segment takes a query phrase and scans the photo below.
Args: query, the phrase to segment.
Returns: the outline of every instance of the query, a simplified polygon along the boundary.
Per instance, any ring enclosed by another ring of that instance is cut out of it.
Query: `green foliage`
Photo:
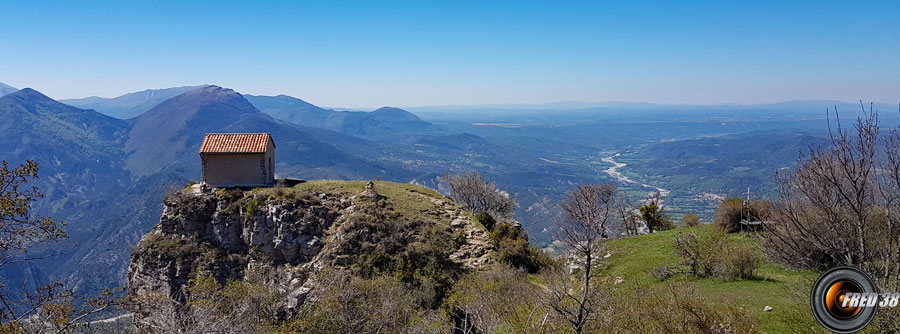
[[[675,234],[672,243],[675,254],[681,258],[681,264],[687,268],[689,274],[695,277],[708,277],[716,275],[716,271],[720,261],[721,252],[727,241],[727,237],[722,233],[716,233],[700,234],[691,230]]]
[[[496,221],[492,215],[486,211],[479,211],[475,216],[476,221],[482,224],[488,231],[492,231],[496,223]]]
[[[424,307],[433,308],[439,306],[453,282],[462,274],[461,266],[450,259],[450,254],[458,248],[460,240],[452,234],[448,226],[429,221],[411,220],[395,211],[389,203],[383,200],[357,203],[357,209],[345,224],[343,238],[335,243],[336,253],[347,260],[351,272],[361,277],[368,278],[387,275],[396,277],[409,286],[419,287],[432,292],[428,299],[421,301]]]
[[[162,233],[158,231],[153,231],[143,238],[139,245],[139,249],[135,251],[138,252],[153,251],[163,254],[177,255],[183,253],[182,247],[187,243],[187,240],[180,237],[180,236]]]
[[[660,208],[657,204],[649,204],[640,207],[641,217],[647,225],[650,233],[657,231],[663,231],[673,229],[675,226],[669,218]]]
[[[380,196],[384,196],[384,205],[390,206],[391,210],[409,220],[422,220],[441,221],[445,218],[439,205],[431,199],[448,201],[447,198],[430,189],[416,185],[386,181],[374,181],[376,190]],[[367,181],[310,180],[288,188],[263,188],[252,189],[253,194],[268,196],[276,192],[281,192],[285,198],[318,198],[310,195],[322,193],[338,196],[351,197],[357,195],[364,190]]]
[[[552,263],[552,258],[542,250],[530,245],[528,241],[524,239],[503,239],[500,243],[499,250],[501,262],[517,268],[525,269],[529,273],[535,273]]]
[[[38,163],[29,160],[23,165],[10,169],[7,161],[0,162],[0,230],[6,231],[3,236],[3,241],[0,245],[0,263],[4,263],[12,257],[25,253],[31,246],[45,241],[68,238],[63,228],[66,224],[62,221],[55,221],[47,217],[38,217],[31,214],[33,203],[44,196],[35,186],[28,187],[27,183],[33,179],[38,178]]]
[[[245,211],[247,215],[252,216],[256,213],[259,208],[259,202],[255,199],[250,199],[249,201],[248,199],[246,206]]]
[[[693,230],[677,233],[673,239],[673,247],[675,254],[681,258],[681,264],[688,269],[687,272],[694,277],[719,277],[727,279],[754,279],[756,270],[763,262],[761,251],[743,243],[729,242],[726,232],[718,229],[712,233],[698,233]],[[650,275],[662,276],[664,269],[659,269]]]
[[[525,239],[527,242],[527,236],[523,230],[518,226],[511,223],[505,222],[501,222],[495,226],[495,229],[490,232],[489,240],[495,247],[499,247],[502,240],[509,239]]]
[[[494,246],[498,249],[501,262],[517,268],[525,269],[528,273],[535,273],[552,262],[552,259],[544,251],[529,244],[526,232],[520,226],[506,222],[502,222],[495,225],[494,231],[491,231],[489,239]]]
[[[376,251],[362,255],[362,259],[356,264],[355,268],[359,273],[363,273],[364,276],[372,276],[377,274],[390,272],[395,269],[395,265],[398,259],[389,255],[382,251]]]

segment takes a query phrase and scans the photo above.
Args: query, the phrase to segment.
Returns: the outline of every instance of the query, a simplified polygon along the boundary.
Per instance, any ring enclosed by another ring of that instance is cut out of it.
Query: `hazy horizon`
[[[804,99],[802,100],[789,100],[755,103],[711,103],[705,104],[683,103],[662,103],[642,101],[556,101],[540,103],[519,103],[515,102],[503,103],[477,104],[412,105],[396,105],[358,106],[350,107],[338,105],[323,105],[311,103],[319,107],[343,110],[371,111],[383,107],[393,107],[407,109],[417,112],[444,111],[455,110],[504,109],[521,109],[525,110],[532,109],[545,109],[572,110],[598,108],[633,107],[705,107],[737,107],[792,103],[824,102],[823,107],[830,108],[832,103],[858,105],[860,101],[844,101],[829,99]],[[81,97],[61,99],[49,95],[38,87],[32,87],[28,86],[20,87],[0,81],[0,84],[5,84],[19,90],[26,88],[33,89],[57,101],[79,100],[96,98],[105,99],[111,99],[134,93],[167,89],[208,85],[219,86],[214,84],[183,85],[160,88],[149,88],[131,92],[116,96],[103,96],[93,95]],[[222,88],[231,89],[243,95],[266,96],[276,96],[283,95],[311,102],[302,96],[296,96],[280,93],[258,94],[246,94],[238,90],[228,87]],[[880,101],[862,101],[867,106],[872,103],[879,107],[892,107],[900,102],[896,103]]]
[[[0,58],[1,81],[18,88],[32,87],[58,100],[92,96],[113,97],[150,88],[183,86],[206,82],[253,95],[291,95],[318,105],[348,108],[368,108],[385,105],[405,107],[459,105],[542,104],[564,101],[631,101],[641,103],[710,105],[719,104],[758,104],[797,100],[900,101],[900,23],[892,15],[900,10],[900,3],[797,2],[764,4],[728,3],[521,3],[399,2],[388,5],[359,2],[273,2],[261,4],[159,2],[150,3],[90,2],[35,3],[27,2],[0,2],[0,17],[10,29],[3,39],[15,49]]]

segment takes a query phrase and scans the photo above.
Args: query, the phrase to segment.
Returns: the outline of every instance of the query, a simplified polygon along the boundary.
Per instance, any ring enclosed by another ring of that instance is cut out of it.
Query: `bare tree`
[[[878,172],[880,188],[880,193],[886,213],[887,247],[883,253],[882,260],[885,264],[883,277],[886,281],[892,274],[894,279],[900,281],[900,127],[891,130],[888,138],[885,142],[884,158],[880,160]],[[900,282],[896,283],[895,289],[900,289]]]
[[[514,208],[518,205],[514,197],[506,192],[498,189],[495,183],[486,181],[480,173],[476,172],[468,172],[470,173],[452,174],[445,175],[442,179],[448,183],[451,189],[451,198],[473,212],[486,211],[499,218],[512,218]]]
[[[642,227],[640,213],[636,208],[634,203],[623,191],[617,191],[614,196],[613,205],[616,217],[620,225],[621,234],[625,236],[635,236],[639,234]]]
[[[607,183],[579,186],[577,190],[568,193],[559,207],[565,219],[560,225],[560,240],[567,248],[570,258],[577,269],[578,275],[570,275],[564,271],[550,277],[548,305],[571,326],[573,333],[582,333],[589,322],[597,322],[597,313],[604,304],[604,300],[607,296],[598,286],[596,267],[602,259],[602,244],[607,232],[608,224],[615,218],[614,203],[615,185]]]
[[[896,281],[900,274],[900,180],[900,131],[894,128],[886,140],[879,135],[880,127],[877,112],[870,106],[867,111],[863,106],[863,114],[849,131],[841,126],[839,114],[835,108],[836,129],[829,126],[831,144],[829,149],[811,148],[807,157],[801,157],[799,167],[789,174],[779,174],[777,178],[781,192],[779,200],[774,203],[771,214],[778,224],[767,227],[768,233],[761,235],[768,255],[788,265],[811,268],[821,268],[839,265],[852,265],[860,267],[885,282]],[[886,146],[878,145],[881,140]]]

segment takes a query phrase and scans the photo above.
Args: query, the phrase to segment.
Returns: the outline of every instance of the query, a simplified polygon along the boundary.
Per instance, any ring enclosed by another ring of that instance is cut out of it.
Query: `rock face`
[[[452,248],[445,253],[447,261],[457,264],[462,270],[478,268],[494,260],[493,249],[484,230],[470,219],[458,205],[441,196],[420,191],[417,186],[378,182],[404,195],[403,200],[420,200],[416,207],[423,211],[410,218],[393,209],[392,200],[399,200],[400,195],[377,195],[371,182],[363,192],[375,196],[361,196],[360,191],[324,191],[320,189],[265,189],[249,191],[219,189],[212,191],[185,191],[168,194],[159,223],[134,248],[128,274],[128,293],[134,295],[161,294],[180,301],[185,299],[185,288],[191,279],[203,275],[211,275],[220,283],[242,279],[249,268],[261,269],[271,273],[277,286],[272,286],[290,297],[288,308],[302,303],[317,271],[325,267],[351,267],[366,260],[372,252],[402,253],[406,243],[420,242],[438,233],[454,240]],[[428,237],[416,237],[420,231],[428,231]],[[380,245],[392,243],[391,247]]]
[[[364,190],[360,195],[362,197],[371,199],[375,199],[379,196],[376,190],[375,189],[374,182],[370,181],[366,184],[366,186]]]

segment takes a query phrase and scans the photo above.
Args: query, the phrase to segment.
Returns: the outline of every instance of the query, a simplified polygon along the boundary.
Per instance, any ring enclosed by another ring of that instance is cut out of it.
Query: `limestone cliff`
[[[289,308],[302,302],[319,269],[336,266],[358,272],[401,270],[417,261],[431,261],[458,267],[462,271],[480,267],[494,260],[495,256],[486,231],[455,203],[431,190],[412,185],[378,181],[370,185],[357,181],[310,181],[288,188],[270,188],[249,190],[221,189],[206,192],[186,190],[167,195],[160,222],[134,248],[128,275],[128,292],[135,295],[162,294],[177,300],[184,298],[184,288],[193,277],[211,275],[220,283],[243,279],[249,268],[261,268],[270,273],[274,287],[289,297]]]

